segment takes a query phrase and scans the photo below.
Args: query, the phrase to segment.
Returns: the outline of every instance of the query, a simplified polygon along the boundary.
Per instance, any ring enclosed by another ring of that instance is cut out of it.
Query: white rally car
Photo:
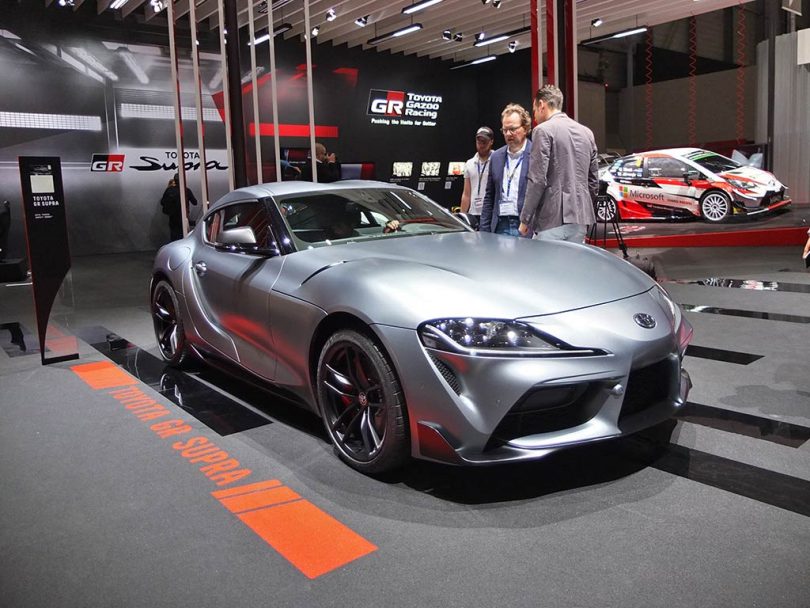
[[[695,148],[680,148],[644,152],[619,158],[600,176],[603,194],[597,206],[597,216],[600,221],[611,221],[615,219],[673,219],[679,217],[701,217],[710,222],[721,222],[733,214],[753,215],[770,211],[790,205],[792,201],[786,194],[787,189],[772,173],[740,164],[733,160],[713,152]]]

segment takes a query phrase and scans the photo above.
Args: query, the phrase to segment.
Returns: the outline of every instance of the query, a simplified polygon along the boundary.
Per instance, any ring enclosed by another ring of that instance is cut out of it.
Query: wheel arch
[[[313,333],[308,355],[308,367],[310,384],[313,394],[317,399],[317,388],[316,383],[318,362],[322,348],[331,335],[342,329],[351,329],[363,334],[374,340],[386,356],[390,359],[386,349],[377,335],[368,323],[353,314],[346,312],[335,312],[329,314],[321,320]]]

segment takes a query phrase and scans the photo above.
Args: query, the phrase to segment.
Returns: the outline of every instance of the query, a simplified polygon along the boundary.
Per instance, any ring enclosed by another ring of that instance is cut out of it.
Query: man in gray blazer
[[[536,93],[533,105],[534,118],[539,124],[533,131],[526,197],[520,216],[519,234],[527,235],[531,229],[536,239],[565,240],[583,243],[589,226],[595,222],[594,205],[598,192],[598,174],[597,151],[592,131],[569,117],[562,110],[563,94],[555,85],[545,85]]]

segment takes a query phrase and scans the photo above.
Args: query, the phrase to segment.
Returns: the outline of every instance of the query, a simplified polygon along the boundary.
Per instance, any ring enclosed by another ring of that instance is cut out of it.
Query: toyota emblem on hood
[[[648,329],[653,329],[656,325],[656,320],[651,315],[644,313],[636,313],[633,318],[637,325],[643,328]]]

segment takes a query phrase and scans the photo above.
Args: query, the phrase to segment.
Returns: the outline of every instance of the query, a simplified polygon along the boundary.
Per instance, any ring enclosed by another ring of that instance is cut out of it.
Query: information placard
[[[19,157],[19,162],[28,254],[32,279],[34,300],[42,364],[78,359],[76,340],[49,326],[49,318],[55,299],[71,265],[67,229],[60,159],[56,157]],[[46,357],[46,351],[52,355]]]

